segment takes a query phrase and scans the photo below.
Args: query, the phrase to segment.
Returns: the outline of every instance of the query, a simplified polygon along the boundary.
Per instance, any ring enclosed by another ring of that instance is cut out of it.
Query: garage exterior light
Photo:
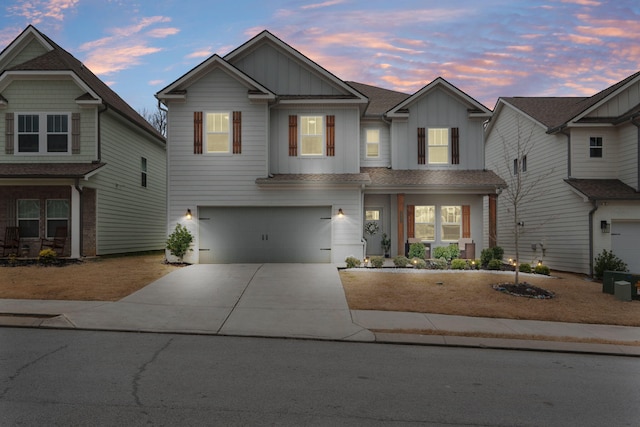
[[[186,219],[191,220],[192,218],[192,213],[190,209],[187,209],[186,215]]]
[[[342,208],[339,208],[338,212],[338,216],[341,217],[345,216],[344,215],[344,213],[342,209]]]

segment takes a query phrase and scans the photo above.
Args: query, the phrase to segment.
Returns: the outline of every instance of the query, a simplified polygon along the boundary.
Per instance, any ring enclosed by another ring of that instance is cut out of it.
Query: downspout
[[[83,249],[83,229],[84,231],[83,222],[83,192],[82,188],[79,184],[79,178],[75,178],[75,182],[74,186],[76,190],[79,194],[79,226],[80,230],[79,237],[79,253],[82,258],[84,256]]]
[[[564,128],[560,129],[560,133],[561,133],[567,137],[567,178],[571,178],[572,174],[572,167],[571,146],[571,137],[570,132],[566,132],[566,127],[562,127]]]
[[[636,181],[637,179],[636,186],[636,191],[640,191],[640,123],[639,123],[635,121],[638,116],[636,116],[631,118],[630,122],[635,126],[638,128],[637,137],[637,166]]]
[[[594,258],[593,243],[593,217],[598,208],[598,204],[597,200],[592,200],[593,208],[589,212],[589,275],[593,278],[593,262]]]
[[[97,162],[100,163],[101,161],[101,124],[100,115],[106,111],[107,111],[109,107],[108,104],[101,104],[105,107],[104,108],[103,110],[98,110],[97,131]]]

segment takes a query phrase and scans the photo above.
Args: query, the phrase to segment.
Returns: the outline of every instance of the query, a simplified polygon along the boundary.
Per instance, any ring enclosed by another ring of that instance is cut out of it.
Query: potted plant
[[[383,249],[385,258],[389,258],[389,253],[391,245],[391,241],[386,233],[382,233],[381,245]]]

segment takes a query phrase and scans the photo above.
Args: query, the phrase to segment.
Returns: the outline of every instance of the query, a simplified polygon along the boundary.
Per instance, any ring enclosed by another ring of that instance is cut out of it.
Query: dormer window
[[[50,154],[54,153],[69,154],[70,152],[69,114],[65,114],[30,113],[28,114],[17,114],[16,130],[18,153]]]

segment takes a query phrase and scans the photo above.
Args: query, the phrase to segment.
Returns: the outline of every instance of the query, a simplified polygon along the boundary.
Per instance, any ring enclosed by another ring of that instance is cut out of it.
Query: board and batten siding
[[[640,82],[635,82],[617,95],[587,115],[586,117],[594,119],[599,118],[605,118],[618,117],[635,108],[640,102]]]
[[[166,167],[165,146],[158,141],[123,119],[118,114],[109,110],[101,115],[102,147],[102,161],[107,164],[84,185],[96,189],[96,246],[98,255],[163,249],[166,238]],[[147,188],[141,185],[141,157],[147,158]]]
[[[589,273],[589,240],[588,213],[592,205],[583,201],[564,181],[567,177],[567,138],[563,135],[549,135],[543,127],[536,124],[521,114],[516,113],[511,107],[505,105],[497,116],[493,116],[495,122],[486,138],[487,167],[497,173],[510,185],[513,177],[513,161],[516,157],[515,152],[506,152],[501,137],[507,140],[514,140],[519,131],[522,135],[528,135],[533,130],[531,141],[533,147],[527,156],[527,170],[525,174],[527,183],[539,180],[525,201],[519,204],[519,220],[525,223],[520,239],[520,262],[535,262],[541,260],[552,269]],[[508,190],[504,189],[497,199],[497,244],[505,249],[505,259],[515,258],[513,204],[508,201]],[[545,255],[541,254],[539,243],[544,245]],[[531,250],[535,242],[537,251]]]
[[[360,129],[360,166],[365,167],[384,167],[391,166],[391,149],[390,126],[381,121],[362,121]],[[379,153],[378,157],[367,157],[367,130],[379,130]]]

